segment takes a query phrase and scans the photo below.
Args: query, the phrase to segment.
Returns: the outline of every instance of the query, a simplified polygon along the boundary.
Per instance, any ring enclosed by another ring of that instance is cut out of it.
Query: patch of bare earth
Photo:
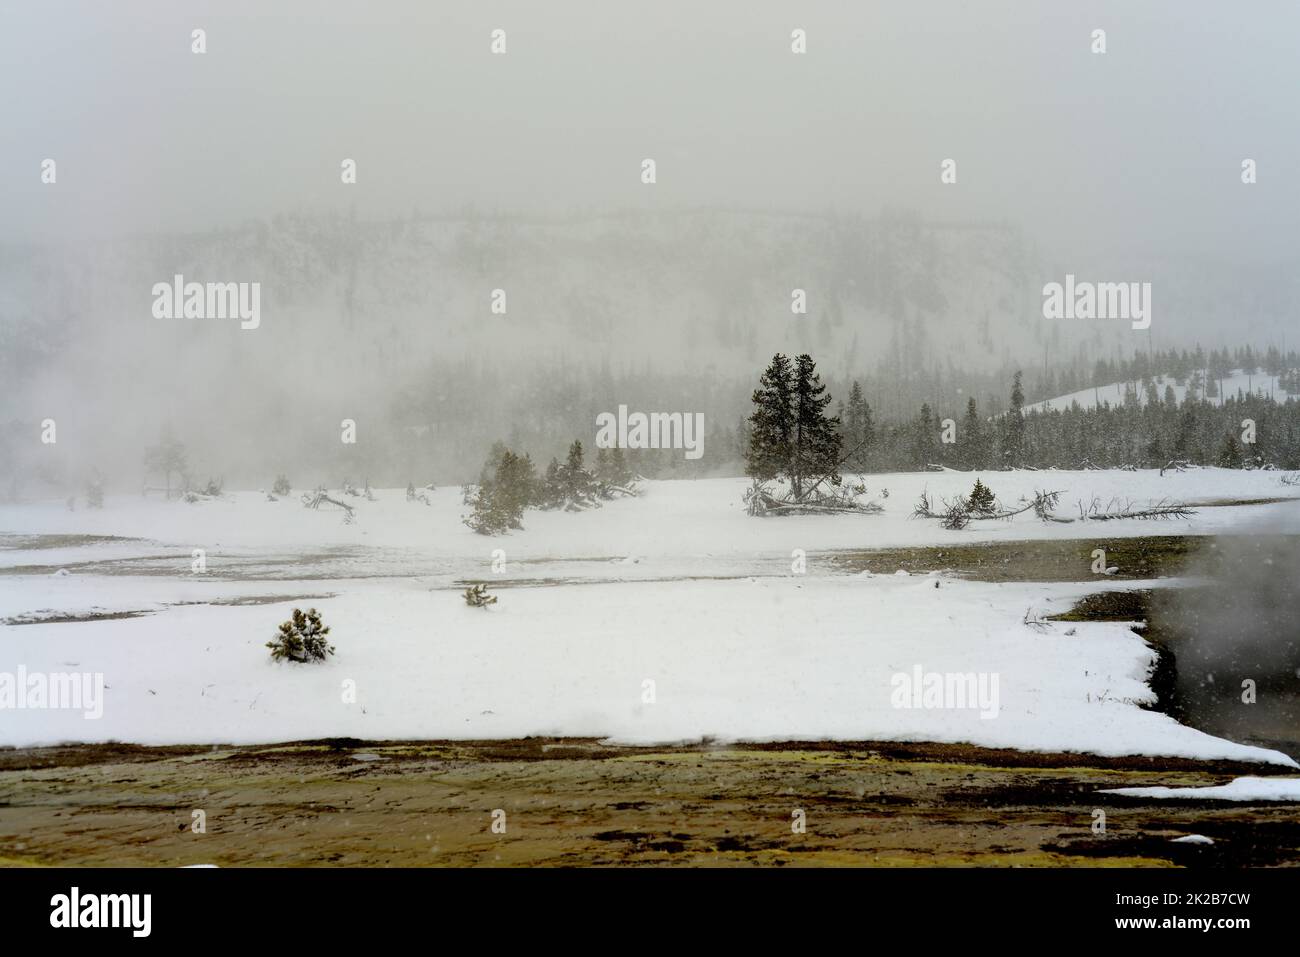
[[[1151,785],[1196,786],[1222,782],[1239,773],[1270,773],[1270,768],[1141,758],[1108,759],[930,744],[825,743],[638,748],[610,747],[590,739],[530,739],[487,742],[307,742],[268,747],[145,748],[119,745],[0,751],[0,863],[11,865],[242,866],[776,865],[921,866],[1268,866],[1300,863],[1300,824],[1291,805],[1148,801],[1097,794],[1103,788]],[[1172,839],[1192,832],[1212,837],[1214,845],[1173,844]],[[1106,834],[1093,833],[1095,808],[1106,810]],[[493,810],[505,811],[505,833],[493,833]],[[195,810],[204,811],[206,833],[194,831]]]

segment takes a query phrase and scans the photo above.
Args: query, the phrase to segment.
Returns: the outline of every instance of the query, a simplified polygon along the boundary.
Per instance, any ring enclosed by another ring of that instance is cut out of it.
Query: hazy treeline
[[[88,241],[0,245],[0,497],[71,494],[97,469],[111,492],[140,487],[142,454],[168,425],[186,445],[193,482],[224,477],[227,487],[259,487],[283,472],[297,484],[461,482],[470,479],[497,438],[546,462],[593,432],[594,416],[618,408],[705,413],[706,453],[697,463],[669,453],[640,454],[644,474],[697,475],[738,472],[748,398],[758,371],[775,352],[812,354],[836,402],[845,401],[854,379],[882,423],[909,421],[923,403],[960,412],[971,396],[988,417],[1006,412],[1009,380],[1022,367],[1026,402],[1135,375],[1134,363],[1166,364],[1167,353],[1133,352],[1134,335],[1123,322],[1053,323],[1041,318],[1041,283],[1057,276],[1017,227],[996,223],[927,222],[912,212],[886,209],[874,215],[703,208],[526,218],[461,211],[377,221],[346,214],[285,214],[227,229]],[[151,314],[151,288],[178,275],[193,281],[261,283],[261,318],[255,331],[222,319],[160,319]],[[1161,329],[1188,337],[1216,326],[1214,299],[1186,283],[1182,295],[1201,312],[1162,299]],[[343,419],[357,422],[357,445],[338,441]],[[39,441],[46,418],[58,423],[57,445]],[[795,291],[806,293],[806,314],[792,311]],[[1276,318],[1276,304],[1263,301],[1258,315]],[[496,289],[508,311],[490,311]]]
[[[542,463],[565,455],[575,439],[594,451],[597,415],[625,405],[632,411],[701,412],[705,415],[704,455],[692,462],[679,450],[628,450],[627,463],[633,471],[650,478],[688,478],[743,474],[751,396],[759,375],[705,377],[648,370],[616,374],[605,366],[539,365],[517,376],[483,358],[429,362],[423,374],[372,401],[326,406],[297,402],[291,390],[255,414],[238,418],[248,431],[242,447],[227,433],[172,429],[185,449],[187,481],[196,488],[215,478],[229,488],[267,487],[282,473],[298,488],[354,482],[384,487],[472,482],[495,440]],[[1120,363],[1062,364],[1023,373],[1018,399],[1014,393],[1015,372],[956,374],[905,413],[882,412],[874,397],[894,389],[891,376],[825,377],[832,403],[827,411],[840,417],[846,451],[864,445],[847,467],[867,471],[919,469],[931,464],[960,468],[1120,466],[1161,467],[1173,458],[1200,464],[1267,464],[1300,469],[1300,402],[1230,395],[1222,405],[1211,401],[1229,370],[1267,370],[1293,386],[1300,359],[1246,346],[1222,351],[1136,355]],[[157,431],[128,446],[120,435],[97,436],[98,440],[123,443],[102,461],[87,457],[79,442],[40,443],[40,422],[10,419],[0,424],[0,496],[7,500],[79,494],[95,479],[116,493],[163,483],[146,465],[146,451],[158,443]],[[1129,380],[1126,400],[1113,406],[1023,411],[1052,388],[1109,384]],[[347,445],[339,439],[342,418],[355,420],[357,441]],[[1255,421],[1256,443],[1242,443],[1242,419]],[[1147,373],[1169,367],[1163,389]],[[1177,402],[1170,380],[1186,386],[1186,398]],[[946,419],[952,419],[954,443],[943,441]]]
[[[1271,466],[1289,470],[1300,469],[1300,400],[1278,402],[1263,396],[1230,396],[1220,405],[1200,397],[1143,404],[1131,402],[1087,408],[1074,404],[1067,408],[1008,412],[988,420],[977,408],[932,410],[927,404],[909,421],[887,423],[879,429],[856,465],[866,471],[901,471],[921,469],[929,465],[976,470],[1011,468],[1162,468],[1172,462],[1235,468]],[[952,419],[954,442],[942,440],[944,419]],[[1247,420],[1254,424],[1248,430],[1242,423]]]

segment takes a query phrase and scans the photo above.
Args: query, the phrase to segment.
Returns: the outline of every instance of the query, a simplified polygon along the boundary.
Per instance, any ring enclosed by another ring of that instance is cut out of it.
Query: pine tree
[[[497,500],[495,504],[511,528],[522,528],[521,519],[523,511],[534,503],[536,496],[536,478],[535,469],[529,455],[520,456],[512,451],[507,450],[498,467],[494,483],[495,493]]]
[[[1241,468],[1243,463],[1242,448],[1236,436],[1230,432],[1225,435],[1223,443],[1220,449],[1216,465],[1223,468]]]
[[[793,370],[786,356],[777,354],[760,378],[760,388],[753,393],[752,400],[755,407],[750,417],[750,440],[746,458],[746,473],[760,482],[781,478],[789,481],[794,502],[802,502],[806,493],[825,480],[839,485],[838,464],[843,440],[838,417],[827,417],[825,410],[832,400],[816,371],[815,362],[805,353],[797,357]]]
[[[1167,460],[1164,453],[1164,446],[1160,432],[1154,432],[1146,443],[1143,450],[1145,463],[1148,467],[1158,468],[1164,465]]]
[[[561,478],[561,467],[557,459],[553,457],[547,467],[546,472],[541,484],[541,492],[538,504],[544,509],[554,509],[562,506],[564,501],[564,490]]]
[[[293,608],[291,620],[281,623],[277,636],[265,645],[271,650],[271,656],[275,661],[288,660],[300,663],[324,660],[335,652],[335,648],[324,639],[330,632],[329,626],[323,626],[319,613],[312,607],[305,614],[300,608]]]
[[[858,380],[853,380],[845,414],[845,446],[851,453],[847,464],[852,469],[864,471],[869,467],[871,451],[875,438],[872,410],[864,398]]]
[[[463,594],[466,603],[471,607],[485,608],[497,602],[498,596],[488,594],[486,583],[481,583],[467,588]]]
[[[934,444],[933,429],[934,425],[932,413],[928,403],[923,403],[918,418],[913,426],[912,445],[912,465],[919,470],[924,470],[927,464],[933,460]]]
[[[627,467],[622,447],[616,446],[610,449],[598,449],[595,463],[594,476],[599,486],[598,490],[603,498],[612,498],[612,488],[626,489],[632,482],[634,477]]]
[[[761,481],[770,481],[788,471],[792,463],[795,428],[795,418],[792,401],[794,388],[790,360],[778,352],[760,378],[760,387],[751,395],[754,409],[749,418],[750,434],[746,457],[746,475]]]
[[[795,501],[802,501],[805,482],[816,482],[824,477],[839,485],[838,463],[842,442],[838,418],[825,416],[825,409],[832,400],[816,371],[815,362],[805,353],[796,358],[794,393],[795,405],[795,433],[790,475]]]
[[[592,476],[584,467],[584,455],[581,441],[575,440],[570,446],[566,463],[560,470],[560,476],[567,508],[581,507],[594,501],[595,483]]]
[[[1195,460],[1200,458],[1199,442],[1196,437],[1197,426],[1196,413],[1196,406],[1190,401],[1185,401],[1180,419],[1173,447],[1174,458],[1180,460]]]
[[[616,485],[624,487],[630,486],[636,477],[627,464],[622,447],[615,446],[611,451],[609,470],[609,481]]]
[[[472,510],[471,515],[464,519],[465,524],[480,534],[493,535],[513,529],[522,529],[522,515],[525,509],[538,502],[539,494],[535,471],[531,458],[527,454],[520,456],[508,448],[493,449],[490,461],[495,459],[495,468],[489,477],[486,464],[479,484],[469,499]]]
[[[1024,399],[1022,387],[1022,374],[1019,370],[1015,372],[1010,401],[1010,409],[1007,416],[1003,444],[1003,454],[1007,467],[1014,468],[1019,467],[1022,461],[1025,431],[1025,419],[1023,411]]]
[[[996,510],[995,496],[988,487],[983,485],[978,476],[976,482],[967,500],[968,508],[971,513],[981,515],[992,515]]]
[[[973,396],[968,398],[967,408],[962,431],[964,453],[963,457],[965,466],[969,469],[983,468],[987,466],[982,425],[978,413],[976,400]]]

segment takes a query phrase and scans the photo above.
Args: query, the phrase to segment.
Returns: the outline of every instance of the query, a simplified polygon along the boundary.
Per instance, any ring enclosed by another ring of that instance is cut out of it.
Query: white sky
[[[1300,200],[1299,5],[1291,2],[992,3],[916,2],[728,2],[537,0],[519,3],[451,2],[56,2],[6,3],[0,17],[0,239],[93,236],[230,224],[283,211],[355,204],[361,217],[461,209],[561,212],[639,207],[650,201],[637,179],[643,156],[659,162],[655,204],[876,211],[888,202],[940,219],[1010,219],[1051,250],[1113,258],[1184,253],[1256,264],[1293,244]],[[360,182],[353,191],[339,188],[339,161],[357,158]],[[38,164],[48,156],[58,161],[58,189],[41,187]],[[1238,174],[1244,156],[1259,161],[1259,184],[1244,188]],[[808,55],[791,55],[789,33],[796,26],[808,31]],[[939,162],[958,160],[958,185],[939,185]],[[190,29],[207,29],[208,53],[190,53]],[[506,29],[509,53],[490,55],[489,33]],[[1090,53],[1090,31],[1107,30],[1108,53]]]

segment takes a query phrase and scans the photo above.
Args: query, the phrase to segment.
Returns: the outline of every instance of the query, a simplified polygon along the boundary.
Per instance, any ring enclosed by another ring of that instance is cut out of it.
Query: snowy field
[[[459,488],[432,492],[430,505],[406,503],[403,490],[377,490],[375,502],[352,498],[358,519],[249,491],[195,504],[110,496],[102,511],[70,510],[60,503],[0,507],[0,619],[34,620],[133,612],[138,617],[0,625],[0,673],[101,673],[104,681],[102,717],[67,709],[0,710],[0,745],[119,740],[146,743],[253,743],[336,736],[364,738],[507,738],[533,734],[597,736],[638,743],[715,739],[930,740],[1038,750],[1236,759],[1294,765],[1285,755],[1210,737],[1138,705],[1153,700],[1145,681],[1154,655],[1138,635],[1121,623],[1029,625],[1024,619],[1064,611],[1080,596],[1120,583],[985,583],[900,574],[885,566],[857,576],[832,567],[823,553],[834,550],[989,541],[1300,530],[1300,502],[1204,507],[1188,521],[1043,524],[1028,515],[951,532],[909,515],[923,488],[938,498],[968,491],[974,475],[950,472],[867,476],[868,489],[886,510],[873,516],[750,518],[740,508],[745,479],[646,483],[646,495],[582,514],[527,512],[524,531],[487,539],[462,526]],[[1058,515],[1073,517],[1077,499],[1211,502],[1299,495],[1274,473],[1197,469],[1184,472],[994,472],[982,477],[1007,505],[1038,488],[1064,491]],[[976,675],[997,687],[997,708],[899,706],[895,675],[917,672]],[[264,646],[295,605],[320,608],[338,653],[321,665],[272,664]],[[469,609],[459,594],[465,580],[498,581],[499,605]],[[51,545],[48,535],[121,536]],[[806,575],[790,569],[795,548],[808,553]],[[192,573],[193,549],[204,549],[207,571]]]

